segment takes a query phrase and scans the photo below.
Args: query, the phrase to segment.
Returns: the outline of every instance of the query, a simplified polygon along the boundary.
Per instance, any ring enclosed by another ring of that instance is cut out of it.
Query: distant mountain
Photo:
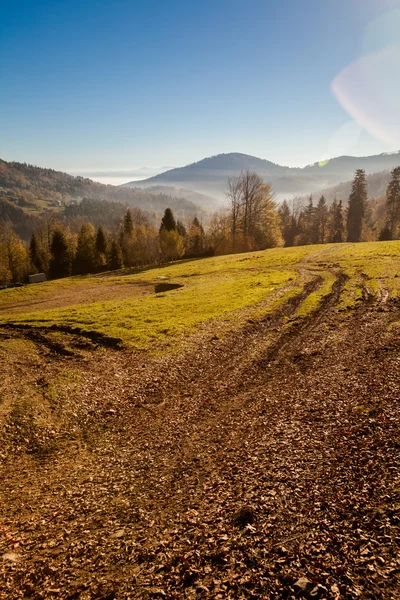
[[[257,172],[266,182],[270,183],[277,195],[278,199],[315,192],[323,188],[336,185],[341,182],[350,180],[357,168],[363,168],[369,174],[381,171],[391,170],[395,167],[400,165],[400,152],[391,154],[383,154],[375,156],[361,157],[342,156],[322,163],[317,163],[301,168],[292,168],[283,166],[249,155],[238,153],[220,154],[183,167],[170,170],[150,178],[125,184],[126,187],[138,187],[147,188],[151,186],[166,186],[181,187],[214,197],[221,201],[225,196],[228,176],[238,175],[241,171],[249,170]]]
[[[177,217],[182,218],[197,215],[201,208],[182,196],[176,197],[162,193],[154,193],[139,188],[134,189],[102,184],[80,176],[75,177],[66,173],[16,162],[7,162],[0,159],[0,197],[6,200],[8,204],[16,205],[25,211],[35,215],[45,209],[60,210],[65,205],[79,202],[84,198],[107,200],[132,206],[159,215],[168,207],[172,208]]]
[[[119,179],[123,178],[128,179],[141,179],[151,177],[171,169],[174,167],[165,166],[163,167],[142,167],[135,169],[102,170],[92,171],[78,171],[72,174],[75,176],[87,177],[95,180],[100,179],[109,179],[110,181],[114,178]]]

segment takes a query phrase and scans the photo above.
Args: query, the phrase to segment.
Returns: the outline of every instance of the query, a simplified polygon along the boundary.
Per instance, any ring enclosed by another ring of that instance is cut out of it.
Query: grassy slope
[[[190,335],[195,328],[214,319],[229,325],[240,322],[251,314],[275,310],[284,300],[300,291],[306,281],[316,277],[321,280],[317,289],[309,295],[296,316],[304,317],[315,309],[324,297],[330,293],[338,273],[343,272],[349,277],[340,299],[340,306],[343,311],[353,308],[362,295],[379,296],[386,300],[400,295],[400,242],[390,242],[299,247],[189,261],[182,261],[168,266],[130,274],[114,274],[102,277],[76,277],[0,292],[0,322],[22,323],[36,325],[67,325],[101,333],[122,339],[126,343],[142,348],[156,344],[171,345],[182,333]],[[153,286],[163,280],[183,284],[183,288],[156,295]],[[37,305],[45,310],[36,310]]]

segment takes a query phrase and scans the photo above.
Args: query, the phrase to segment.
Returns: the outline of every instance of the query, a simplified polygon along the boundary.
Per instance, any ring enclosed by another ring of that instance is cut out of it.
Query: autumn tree
[[[254,172],[246,171],[237,177],[229,178],[228,183],[228,190],[227,194],[230,213],[232,250],[237,251],[266,248],[278,245],[282,242],[280,230],[280,220],[273,197],[270,186],[264,183],[261,177]]]
[[[352,242],[359,242],[361,239],[366,212],[367,198],[367,188],[365,171],[362,169],[358,169],[355,174],[349,199],[347,214],[347,241]]]
[[[238,176],[236,177],[230,177],[228,180],[228,186],[227,197],[230,209],[231,232],[232,242],[232,248],[234,252],[237,247],[237,239],[239,235],[241,235],[239,219],[242,211],[242,178]]]
[[[3,282],[11,281],[15,283],[20,282],[27,276],[28,265],[29,259],[27,250],[20,237],[16,234],[11,225],[7,223],[0,228],[0,277]]]

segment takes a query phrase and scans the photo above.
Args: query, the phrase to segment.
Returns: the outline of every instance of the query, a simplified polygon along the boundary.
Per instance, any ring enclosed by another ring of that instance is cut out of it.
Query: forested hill
[[[118,202],[139,208],[151,212],[162,213],[167,206],[171,208],[178,217],[195,216],[199,211],[199,207],[191,201],[181,197],[173,197],[162,193],[157,194],[140,189],[135,189],[106,185],[78,176],[77,177],[51,169],[37,167],[23,163],[7,162],[0,159],[0,196],[30,212],[37,213],[43,209],[66,205],[84,198],[92,198]]]
[[[366,180],[368,192],[368,197],[371,199],[381,198],[385,196],[387,188],[391,175],[390,171],[384,171],[368,175],[366,175]],[[312,195],[317,199],[323,194],[328,203],[332,202],[335,197],[338,200],[342,200],[343,204],[346,205],[351,191],[352,181],[349,180],[327,188],[322,189]],[[299,199],[307,201],[309,196],[305,195]]]

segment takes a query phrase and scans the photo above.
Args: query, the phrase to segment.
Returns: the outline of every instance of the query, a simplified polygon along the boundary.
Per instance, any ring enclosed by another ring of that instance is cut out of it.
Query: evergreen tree
[[[34,232],[32,234],[29,246],[29,256],[31,264],[34,270],[40,273],[44,271],[44,263],[41,250],[40,250],[37,238]]]
[[[331,242],[336,243],[342,243],[344,240],[344,223],[342,203],[341,199],[338,203],[336,198],[333,201],[330,211],[329,237]]]
[[[310,195],[308,204],[302,212],[302,240],[304,244],[314,244],[319,243],[319,231],[318,222],[316,216],[316,209],[313,204],[313,199],[312,195]]]
[[[160,233],[162,230],[169,231],[176,231],[177,229],[177,225],[172,211],[170,208],[166,208],[161,222],[160,229]]]
[[[78,237],[77,247],[74,260],[73,269],[75,274],[87,274],[95,271],[96,266],[95,255],[95,231],[93,225],[89,223],[82,225]]]
[[[101,254],[106,254],[108,246],[106,237],[103,229],[102,226],[99,226],[96,233],[95,246],[96,254],[100,255]]]
[[[123,224],[123,231],[126,236],[131,236],[133,233],[133,223],[131,211],[128,209],[125,214]]]
[[[121,248],[119,244],[114,240],[111,245],[109,254],[108,259],[108,268],[111,270],[117,270],[123,268],[123,256]]]
[[[315,210],[315,216],[317,236],[317,243],[325,244],[326,238],[326,233],[329,213],[327,204],[324,196],[322,195],[319,200],[317,206]]]
[[[68,242],[64,233],[61,229],[55,229],[53,232],[50,247],[50,252],[51,256],[50,261],[49,274],[51,278],[61,278],[71,275],[72,260],[72,256]]]
[[[386,195],[387,217],[387,227],[390,232],[390,239],[396,239],[396,231],[400,221],[400,167],[396,167],[391,174],[391,179],[388,185]]]
[[[135,263],[135,252],[134,233],[134,229],[132,215],[130,210],[127,210],[124,217],[123,225],[120,231],[119,241],[119,245],[122,252],[124,265],[127,267],[132,267]]]
[[[177,230],[180,235],[184,238],[186,237],[187,233],[186,228],[183,223],[179,220],[177,222]]]
[[[204,230],[197,217],[194,217],[187,234],[186,250],[187,256],[197,256],[201,255],[204,249]]]
[[[99,226],[96,233],[95,244],[95,261],[97,269],[101,269],[106,266],[107,262],[107,257],[108,245],[106,236],[102,227]]]
[[[281,229],[282,235],[284,242],[285,247],[289,247],[294,245],[294,242],[297,231],[297,224],[295,216],[290,210],[289,205],[285,199],[278,211],[281,223]]]
[[[361,240],[364,221],[366,215],[367,203],[367,188],[365,172],[363,169],[358,169],[355,174],[349,199],[347,214],[347,241],[352,242],[357,242]]]

